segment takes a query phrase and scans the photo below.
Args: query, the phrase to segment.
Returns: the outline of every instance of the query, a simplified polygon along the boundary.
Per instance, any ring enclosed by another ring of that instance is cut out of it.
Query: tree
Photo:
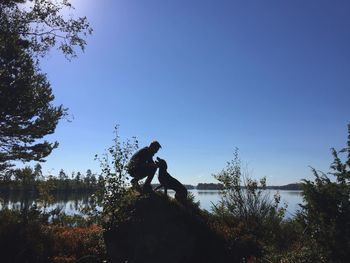
[[[58,142],[50,143],[48,141],[36,142],[46,135],[53,133],[59,120],[61,119],[65,112],[63,105],[56,107],[51,104],[54,98],[50,85],[45,75],[40,72],[38,68],[34,63],[30,55],[19,41],[18,35],[5,39],[0,35],[1,44],[0,49],[0,170],[10,166],[8,162],[14,160],[29,161],[33,160],[38,161],[43,161],[45,157],[49,155],[53,149],[58,146]]]
[[[0,25],[1,35],[7,37],[18,36],[30,51],[31,55],[36,57],[46,55],[52,47],[57,46],[68,59],[72,58],[76,56],[76,52],[75,48],[78,47],[84,50],[86,43],[85,39],[87,35],[92,33],[92,29],[89,24],[86,17],[82,17],[74,18],[69,15],[63,16],[64,11],[70,11],[74,9],[69,0],[58,0],[54,1],[50,0],[2,0],[0,3]],[[26,6],[23,5],[25,2]]]
[[[35,177],[37,180],[41,180],[43,179],[42,166],[41,167],[40,163],[37,163],[34,167],[34,173]]]
[[[97,180],[95,174],[92,174],[91,179],[91,184],[94,188],[96,186],[97,182]]]
[[[347,148],[337,151],[333,148],[331,149],[334,160],[330,167],[331,171],[327,174],[312,168],[313,173],[315,177],[315,181],[307,180],[303,180],[303,194],[304,204],[301,213],[304,223],[306,232],[311,241],[309,244],[315,243],[317,252],[322,254],[327,258],[327,262],[347,262],[350,257],[350,123],[348,126],[348,135]],[[342,162],[341,154],[347,154]],[[331,178],[327,175],[334,176]]]
[[[59,173],[59,179],[63,181],[67,179],[68,179],[68,177],[62,168]]]
[[[71,174],[71,180],[75,180],[75,173],[74,170]]]
[[[21,183],[23,187],[24,186],[28,186],[33,184],[35,176],[31,167],[27,166],[21,169],[16,169],[14,172],[16,182],[17,181]]]
[[[21,0],[2,0],[0,4],[0,172],[11,166],[11,161],[17,160],[25,162],[34,160],[42,162],[59,144],[42,140],[45,136],[54,132],[59,120],[66,114],[66,110],[62,105],[56,106],[52,104],[54,97],[49,81],[39,68],[39,58],[45,55],[53,47],[57,45],[64,55],[69,59],[76,56],[75,46],[84,49],[86,43],[84,39],[87,34],[91,33],[91,29],[85,17],[75,19],[71,18],[65,19],[61,12],[65,8],[73,8],[67,0],[56,1],[42,0],[29,1]],[[24,7],[23,3],[29,4]]]
[[[84,179],[84,183],[87,184],[88,187],[91,183],[92,173],[93,172],[89,169],[87,169],[86,174]]]
[[[78,171],[75,178],[78,185],[79,184],[81,183],[82,176],[80,172]]]

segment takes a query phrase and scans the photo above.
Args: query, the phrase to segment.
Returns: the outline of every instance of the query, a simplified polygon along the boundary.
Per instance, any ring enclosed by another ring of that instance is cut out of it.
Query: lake
[[[301,204],[303,200],[301,195],[302,191],[282,190],[266,190],[269,194],[271,199],[278,191],[281,197],[280,205],[287,204],[286,218],[290,218],[294,216],[296,212],[299,208],[299,204]],[[190,190],[190,192],[194,194],[196,200],[200,201],[201,208],[211,211],[212,204],[217,204],[220,200],[220,192],[216,190]]]
[[[49,210],[53,209],[58,208],[67,214],[71,215],[80,213],[79,210],[88,204],[90,199],[90,195],[74,194],[56,195],[55,200],[47,209]],[[301,191],[275,190],[265,190],[268,191],[271,198],[272,198],[276,192],[279,192],[281,196],[281,204],[285,203],[288,205],[286,213],[286,218],[290,218],[294,216],[296,212],[299,208],[299,204],[302,203],[302,198]],[[210,213],[213,204],[218,204],[220,197],[220,192],[216,190],[189,190],[189,192],[193,194],[195,198],[195,201],[200,201],[200,207],[209,211]],[[22,208],[26,205],[31,205],[35,203],[35,197],[28,197],[24,198],[23,196],[12,194],[9,195],[0,195],[1,199],[0,205],[0,209],[6,207],[10,209],[16,209],[18,210]],[[169,191],[169,195],[173,196],[175,192]]]

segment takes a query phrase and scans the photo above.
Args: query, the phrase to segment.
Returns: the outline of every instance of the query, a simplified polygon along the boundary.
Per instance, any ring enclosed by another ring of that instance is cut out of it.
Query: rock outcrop
[[[225,247],[225,242],[221,236],[211,229],[207,221],[206,213],[202,211],[191,202],[186,207],[167,197],[160,193],[152,193],[138,196],[126,205],[121,207],[118,211],[123,216],[104,231],[104,235],[107,251],[110,261],[114,263],[126,262],[131,263],[156,263],[161,262],[165,263],[214,262],[225,262],[226,254]]]

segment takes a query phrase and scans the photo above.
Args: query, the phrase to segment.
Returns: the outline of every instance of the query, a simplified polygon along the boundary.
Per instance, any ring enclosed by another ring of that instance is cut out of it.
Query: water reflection
[[[288,218],[295,216],[296,212],[300,209],[299,205],[303,202],[302,197],[302,191],[282,190],[266,190],[271,199],[272,199],[275,194],[279,193],[281,197],[281,205],[287,205],[285,217]],[[200,201],[201,208],[210,211],[212,211],[213,206],[218,204],[221,198],[220,191],[214,190],[193,190],[189,192],[194,194],[196,200]]]
[[[52,201],[46,203],[42,203],[35,194],[28,194],[16,193],[10,192],[12,193],[2,194],[0,196],[1,201],[0,204],[0,209],[7,208],[13,210],[26,210],[35,205],[41,208],[42,211],[48,212],[53,210],[58,209],[67,214],[71,215],[76,214],[80,214],[80,210],[88,205],[92,201],[91,194],[83,193],[72,193],[68,194],[64,193],[61,193],[54,195]]]
[[[1,194],[0,197],[1,198],[0,209],[6,208],[14,210],[20,210],[27,209],[35,204],[38,205],[47,212],[57,208],[69,215],[77,214],[81,214],[80,210],[88,205],[92,202],[91,194],[74,193],[70,194],[56,194],[52,202],[48,203],[46,207],[42,204],[38,202],[38,197],[34,195],[23,195],[16,193],[11,193],[9,194]],[[286,213],[287,218],[293,217],[299,208],[299,204],[302,203],[302,198],[301,191],[278,190],[268,190],[271,198],[278,192],[281,194],[281,204],[286,204],[288,205]],[[200,207],[205,210],[212,211],[213,206],[219,203],[221,196],[220,191],[214,190],[190,190],[188,191],[194,195],[195,201],[200,201]],[[174,192],[172,191],[167,192],[172,196],[174,196]],[[101,205],[101,200],[97,202]]]

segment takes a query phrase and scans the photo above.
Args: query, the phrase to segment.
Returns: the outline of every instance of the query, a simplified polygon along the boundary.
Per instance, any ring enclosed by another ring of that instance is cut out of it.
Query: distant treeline
[[[198,185],[197,183],[196,189],[199,190],[221,190],[223,189],[223,185],[222,184],[208,183],[199,183]]]
[[[64,192],[68,193],[73,192],[91,192],[104,188],[104,178],[100,175],[93,174],[89,168],[85,174],[78,172],[74,172],[70,175],[66,174],[62,168],[57,176],[48,175],[44,177],[42,173],[40,164],[36,164],[34,168],[28,167],[12,170],[9,171],[0,175],[0,192],[20,191],[29,192],[38,192],[49,189],[50,192]],[[185,187],[190,190],[192,189],[203,190],[223,190],[223,185],[219,183],[198,183],[197,186],[186,184]],[[301,184],[295,183],[281,186],[267,186],[266,189],[279,190],[301,190]],[[160,184],[153,184],[154,188]]]
[[[85,174],[79,172],[75,173],[73,172],[69,177],[62,168],[60,171],[58,177],[50,175],[44,177],[42,173],[40,164],[37,164],[34,168],[28,167],[8,171],[4,174],[0,174],[0,192],[29,192],[38,193],[42,192],[57,193],[61,192],[64,193],[70,193],[74,192],[81,193],[90,193],[102,188],[104,185],[104,179],[102,176],[98,176],[92,173],[90,169],[87,170]]]
[[[300,183],[292,183],[294,184],[289,184],[281,186],[269,186],[265,187],[268,189],[277,190],[302,190],[301,185]]]

